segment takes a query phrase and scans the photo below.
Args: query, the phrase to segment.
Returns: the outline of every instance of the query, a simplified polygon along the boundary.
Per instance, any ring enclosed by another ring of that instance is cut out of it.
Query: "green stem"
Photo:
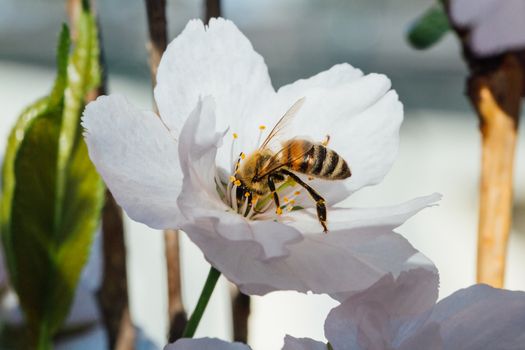
[[[182,336],[184,338],[191,338],[193,337],[198,326],[209,301],[213,291],[221,274],[221,272],[216,269],[212,266],[210,269],[208,276],[200,296],[197,304],[190,318],[187,323]]]
[[[52,349],[51,344],[51,338],[48,329],[47,324],[43,323],[40,327],[38,334],[37,345],[37,349],[40,350],[48,350]]]

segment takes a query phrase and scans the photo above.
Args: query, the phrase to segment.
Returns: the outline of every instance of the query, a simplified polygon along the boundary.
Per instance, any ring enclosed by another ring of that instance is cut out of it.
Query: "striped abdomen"
[[[285,142],[282,155],[283,160],[291,170],[301,173],[320,178],[333,180],[344,179],[351,176],[351,172],[345,160],[334,151],[319,143],[315,143],[305,140],[299,140],[296,139]]]

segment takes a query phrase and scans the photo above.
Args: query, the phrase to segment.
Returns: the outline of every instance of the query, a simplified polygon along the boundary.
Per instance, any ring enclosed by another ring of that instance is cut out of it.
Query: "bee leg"
[[[322,226],[325,233],[328,232],[327,225],[326,226],[327,215],[326,204],[324,198],[315,191],[312,187],[307,184],[299,177],[293,173],[285,169],[280,172],[290,177],[298,184],[307,190],[311,197],[315,200],[316,204],[317,214],[319,221]]]
[[[247,217],[251,210],[253,204],[252,201],[253,195],[251,191],[246,191],[244,194],[244,196],[247,201],[247,206],[245,211],[244,216]]]
[[[239,168],[240,164],[243,154],[242,151],[239,155],[239,156],[236,162],[234,170],[234,174],[236,174]]]
[[[236,188],[236,194],[237,210],[239,211],[241,208],[243,204],[243,200],[245,200],[245,196],[244,195],[246,191],[245,187],[241,185]]]
[[[278,194],[277,194],[275,185],[274,181],[274,177],[273,175],[269,175],[268,178],[268,185],[272,193],[274,200],[276,208],[276,213],[279,214],[282,212],[282,208],[281,210],[280,205]]]

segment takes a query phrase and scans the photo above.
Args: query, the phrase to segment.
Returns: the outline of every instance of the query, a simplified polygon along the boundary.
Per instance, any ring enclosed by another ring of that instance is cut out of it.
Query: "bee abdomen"
[[[334,151],[322,145],[315,145],[313,148],[313,160],[311,170],[307,173],[317,177],[334,180],[347,178],[351,176],[351,172],[345,160]]]

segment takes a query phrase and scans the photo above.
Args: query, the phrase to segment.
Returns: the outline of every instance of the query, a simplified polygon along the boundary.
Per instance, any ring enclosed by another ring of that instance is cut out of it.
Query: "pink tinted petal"
[[[330,312],[325,323],[325,335],[334,348],[342,350],[369,349],[387,349],[394,348],[397,332],[404,322],[416,317],[421,313],[431,308],[437,298],[438,288],[438,272],[423,268],[419,268],[408,271],[403,271],[396,280],[391,274],[384,277],[368,289],[351,297]]]
[[[164,350],[251,350],[247,345],[236,342],[235,343],[231,343],[218,339],[214,338],[210,338],[192,339],[183,338],[178,340],[174,343],[168,345],[164,347]]]
[[[511,291],[493,288],[486,285],[476,285],[457,292],[439,302],[433,310],[428,321],[440,324],[443,339],[444,349],[481,350],[515,350],[522,349],[525,343],[525,292],[517,291]]]
[[[158,229],[177,228],[178,209],[176,201],[181,189],[182,178],[177,151],[177,143],[158,117],[154,113],[141,111],[132,106],[124,97],[116,95],[102,96],[86,106],[81,123],[85,129],[85,138],[91,159],[118,203],[132,219]]]
[[[291,336],[287,335],[284,340],[284,345],[282,350],[327,350],[327,344],[307,338],[295,338]]]

